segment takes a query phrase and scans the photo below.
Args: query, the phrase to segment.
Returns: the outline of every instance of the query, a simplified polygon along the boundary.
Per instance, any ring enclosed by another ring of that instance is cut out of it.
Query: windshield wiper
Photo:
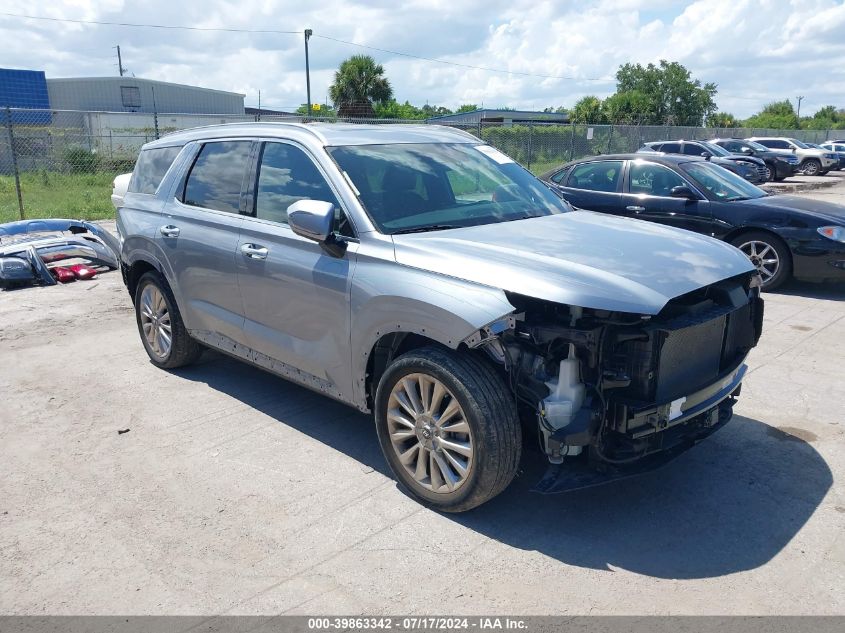
[[[444,230],[459,228],[462,228],[456,225],[438,224],[433,224],[429,225],[425,225],[396,231],[391,234],[404,234],[424,232]]]

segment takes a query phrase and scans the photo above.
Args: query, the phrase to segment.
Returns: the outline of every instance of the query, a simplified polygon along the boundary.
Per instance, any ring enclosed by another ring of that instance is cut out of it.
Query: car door
[[[565,199],[576,208],[614,214],[620,214],[621,198],[621,185],[624,161],[620,160],[597,160],[579,164],[572,167],[563,184],[558,187]]]
[[[709,203],[692,184],[675,171],[666,166],[643,159],[630,161],[624,182],[623,207],[628,217],[646,220],[710,235],[712,234],[712,217]],[[670,191],[677,186],[686,186],[695,194],[696,199],[672,197]]]
[[[196,153],[184,179],[178,185],[174,196],[164,207],[156,239],[166,259],[175,283],[174,291],[187,328],[196,331],[199,338],[219,335],[243,344],[243,309],[235,264],[235,257],[242,220],[242,194],[248,170],[252,141],[247,139],[205,141],[193,149]]]
[[[244,219],[237,250],[237,269],[245,316],[244,328],[249,346],[259,354],[257,361],[336,396],[350,394],[350,318],[349,295],[358,244],[336,194],[323,172],[305,148],[291,142],[273,140],[262,142],[250,182],[250,215]],[[287,208],[302,199],[322,200],[335,204],[337,232],[346,237],[346,251],[340,257],[329,253],[319,244],[295,234],[287,222]]]

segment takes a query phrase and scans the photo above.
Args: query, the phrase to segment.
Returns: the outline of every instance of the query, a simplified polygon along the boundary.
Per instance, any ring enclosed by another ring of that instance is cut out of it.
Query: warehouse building
[[[53,110],[74,110],[118,112],[214,114],[244,114],[244,94],[145,79],[124,77],[111,77],[72,78],[46,79],[50,105]]]

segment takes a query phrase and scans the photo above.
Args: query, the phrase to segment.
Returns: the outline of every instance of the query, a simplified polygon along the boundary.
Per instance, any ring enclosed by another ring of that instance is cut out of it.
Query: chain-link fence
[[[303,121],[302,117],[265,114],[187,114],[18,109],[5,108],[0,111],[0,223],[26,217],[69,217],[89,219],[112,217],[114,212],[110,198],[114,176],[132,171],[140,146],[175,131],[199,126],[239,122]],[[590,155],[636,151],[645,142],[670,139],[700,139],[722,137],[787,136],[810,142],[823,142],[838,131],[815,130],[721,129],[696,127],[566,124],[539,122],[514,124],[488,123],[463,124],[436,120],[414,121],[379,119],[357,119],[351,122],[378,124],[415,123],[440,123],[463,129],[502,151],[538,175],[569,160]],[[340,122],[337,118],[323,121]]]

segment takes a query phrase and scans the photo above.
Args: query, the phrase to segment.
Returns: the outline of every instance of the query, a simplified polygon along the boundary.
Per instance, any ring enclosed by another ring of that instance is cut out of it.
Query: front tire
[[[150,271],[144,274],[137,284],[135,295],[135,304],[136,320],[143,345],[151,361],[160,368],[170,369],[188,365],[198,360],[203,350],[202,346],[188,334],[183,322],[174,297],[168,284],[159,273]]]
[[[503,491],[515,476],[521,456],[521,430],[512,393],[501,376],[481,360],[469,355],[435,347],[425,347],[402,355],[391,363],[380,379],[375,397],[375,421],[381,447],[387,461],[402,486],[425,505],[447,512],[462,512],[481,505]]]
[[[822,170],[821,162],[817,159],[807,159],[801,166],[802,173],[807,176],[815,176],[819,175]]]
[[[791,277],[792,268],[791,255],[787,245],[779,238],[769,233],[761,231],[751,231],[740,235],[731,240],[731,243],[745,253],[756,267],[762,278],[762,289],[768,291],[775,290]]]

